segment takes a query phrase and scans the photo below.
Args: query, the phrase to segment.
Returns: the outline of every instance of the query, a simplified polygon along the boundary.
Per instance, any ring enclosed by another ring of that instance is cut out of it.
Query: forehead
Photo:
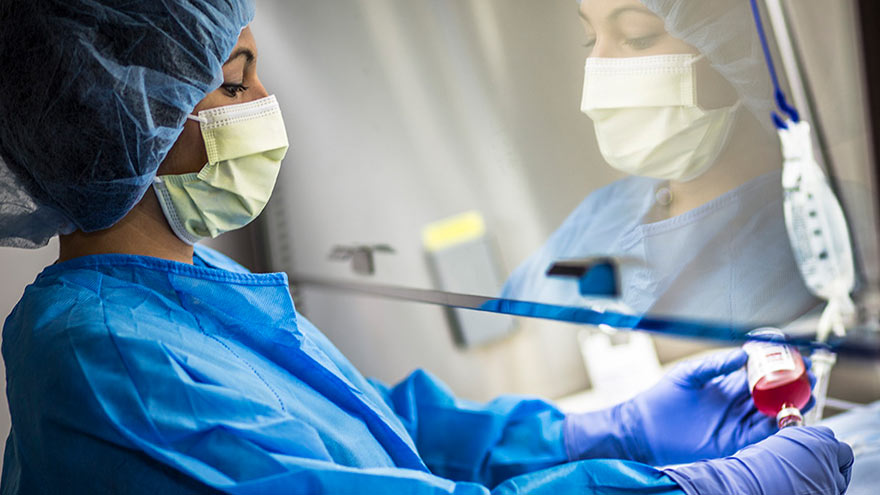
[[[250,26],[246,26],[241,32],[236,45],[236,48],[248,48],[255,52],[256,52],[256,41],[254,37]]]
[[[639,13],[643,15],[648,15],[656,17],[640,0],[584,0],[580,3],[579,10],[579,15],[586,20],[591,22],[614,21],[626,13]]]
[[[239,62],[243,62],[247,66],[253,65],[257,57],[257,52],[256,43],[249,27],[246,27],[241,33],[238,40],[229,57],[224,63],[224,68],[236,68],[240,66]]]

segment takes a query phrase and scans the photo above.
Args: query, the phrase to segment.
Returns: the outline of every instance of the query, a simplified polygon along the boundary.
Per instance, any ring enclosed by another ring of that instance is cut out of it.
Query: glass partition
[[[782,178],[785,159],[770,112],[789,118],[774,100],[774,87],[748,1],[719,1],[672,9],[669,2],[650,0],[523,2],[494,0],[293,2],[262,0],[255,29],[261,42],[264,82],[279,93],[292,145],[274,198],[263,221],[274,268],[289,272],[292,283],[353,290],[462,308],[720,339],[737,339],[758,326],[784,327],[806,342],[813,339],[824,303],[805,283],[789,240],[791,230],[818,235],[811,223],[786,222]],[[856,251],[856,298],[877,288],[875,192],[867,138],[856,19],[852,2],[776,1],[760,5],[781,88],[812,125],[817,161],[842,197]],[[474,319],[457,312],[464,342],[487,342],[516,330],[508,321]],[[876,352],[876,333],[866,325],[855,325],[849,341],[832,337],[835,344]]]

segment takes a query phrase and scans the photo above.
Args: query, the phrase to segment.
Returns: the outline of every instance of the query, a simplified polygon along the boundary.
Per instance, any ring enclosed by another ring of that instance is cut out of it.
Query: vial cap
[[[791,426],[802,426],[804,422],[804,419],[802,414],[798,408],[791,406],[786,406],[777,414],[777,423],[780,429]]]

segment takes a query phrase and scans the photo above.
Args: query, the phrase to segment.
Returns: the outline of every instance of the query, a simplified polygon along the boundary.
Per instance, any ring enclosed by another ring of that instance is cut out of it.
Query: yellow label
[[[482,237],[485,232],[485,223],[481,214],[476,211],[471,211],[435,222],[426,226],[422,232],[423,243],[427,251],[437,251]]]

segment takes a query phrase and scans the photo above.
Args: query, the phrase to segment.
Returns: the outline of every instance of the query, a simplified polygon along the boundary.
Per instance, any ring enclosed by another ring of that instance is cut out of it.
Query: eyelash
[[[631,39],[625,41],[624,44],[628,45],[635,49],[645,49],[649,48],[658,37],[657,35],[652,35],[639,38]],[[590,49],[594,47],[596,43],[596,40],[590,40],[583,44],[583,47]]]
[[[221,86],[228,94],[230,97],[234,97],[238,95],[238,93],[242,93],[248,90],[249,88],[241,84],[225,84]]]

